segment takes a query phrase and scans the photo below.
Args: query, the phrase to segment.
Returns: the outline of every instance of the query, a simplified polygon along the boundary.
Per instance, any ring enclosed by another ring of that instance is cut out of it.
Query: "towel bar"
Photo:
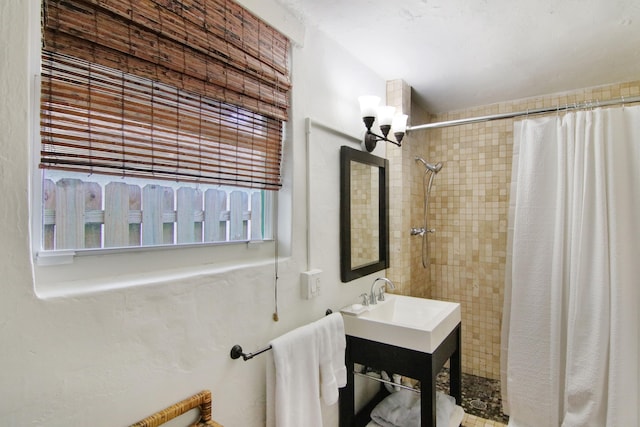
[[[375,377],[355,371],[352,373],[357,376],[363,377],[371,380],[391,385],[391,386],[400,388],[405,389],[418,394],[421,394],[421,390],[401,384],[400,384],[380,378]]]
[[[244,361],[249,360],[258,355],[272,349],[271,345],[270,345],[255,352],[251,353],[244,353],[242,347],[237,344],[231,348],[230,355],[231,359],[237,359],[242,357]],[[333,313],[332,309],[327,309],[324,315],[329,315]]]
[[[232,348],[230,352],[230,357],[235,360],[242,356],[243,360],[246,361],[260,354],[272,349],[271,345],[252,353],[244,353],[242,347],[236,344]]]

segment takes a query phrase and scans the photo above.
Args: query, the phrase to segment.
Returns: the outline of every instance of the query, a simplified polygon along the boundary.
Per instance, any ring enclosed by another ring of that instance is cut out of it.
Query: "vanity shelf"
[[[422,427],[436,427],[436,377],[448,359],[450,363],[450,395],[454,397],[458,405],[462,403],[461,394],[461,324],[459,323],[432,353],[428,353],[347,335],[346,355],[345,360],[348,374],[346,386],[340,390],[340,427],[364,427],[371,421],[369,415],[374,406],[388,395],[384,387],[359,413],[355,415],[354,380],[354,371],[356,363],[415,379],[421,381],[421,393],[420,398]]]

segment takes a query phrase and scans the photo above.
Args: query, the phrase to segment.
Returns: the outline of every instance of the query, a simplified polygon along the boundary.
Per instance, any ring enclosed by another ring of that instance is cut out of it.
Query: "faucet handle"
[[[365,306],[369,306],[369,295],[366,293],[364,293],[359,296],[362,298],[362,304]]]
[[[384,286],[379,287],[378,294],[378,301],[385,301],[385,288],[387,288],[383,285]]]

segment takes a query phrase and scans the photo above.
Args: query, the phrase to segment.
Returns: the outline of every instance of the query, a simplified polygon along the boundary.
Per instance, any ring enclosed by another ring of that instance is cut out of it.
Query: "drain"
[[[469,402],[470,407],[471,407],[478,410],[486,410],[487,408],[487,404],[481,400],[477,399],[474,399]]]

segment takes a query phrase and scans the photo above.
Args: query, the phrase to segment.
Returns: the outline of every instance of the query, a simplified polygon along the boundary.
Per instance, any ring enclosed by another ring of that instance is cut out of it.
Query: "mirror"
[[[388,193],[387,160],[365,152],[342,145],[341,149],[340,182],[340,229],[341,251],[341,281],[347,282],[387,268],[389,256],[388,243],[387,194]]]

